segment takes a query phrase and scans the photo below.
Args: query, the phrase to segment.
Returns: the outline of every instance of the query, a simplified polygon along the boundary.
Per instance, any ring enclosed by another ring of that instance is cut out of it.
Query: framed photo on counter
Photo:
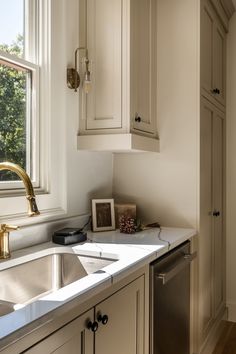
[[[115,230],[115,220],[114,203],[114,199],[93,199],[92,202],[92,227],[93,231],[106,231]]]

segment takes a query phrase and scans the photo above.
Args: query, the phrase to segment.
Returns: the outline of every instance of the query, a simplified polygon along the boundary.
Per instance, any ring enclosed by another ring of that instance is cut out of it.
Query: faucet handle
[[[10,257],[11,255],[9,245],[9,232],[15,230],[16,230],[20,227],[6,224],[0,224],[0,259],[6,259]]]
[[[6,224],[0,224],[0,228],[1,232],[8,232],[13,231],[19,229],[19,226],[10,225]]]

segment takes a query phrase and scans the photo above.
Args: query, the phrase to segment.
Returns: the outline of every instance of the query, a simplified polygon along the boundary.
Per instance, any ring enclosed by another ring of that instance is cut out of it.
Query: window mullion
[[[32,91],[32,72],[27,73],[26,86],[26,101],[27,99],[26,106],[26,169],[27,173],[31,176],[31,180],[33,176],[32,159],[31,153],[32,147],[31,141],[32,139]]]
[[[25,16],[24,20],[25,26],[24,25],[25,31],[25,59],[29,60],[31,62],[35,62],[33,63],[38,64],[38,49],[37,51],[38,45],[37,33],[38,31],[38,20],[36,14],[38,11],[38,2],[37,0],[31,1],[33,0],[24,0],[25,12]]]

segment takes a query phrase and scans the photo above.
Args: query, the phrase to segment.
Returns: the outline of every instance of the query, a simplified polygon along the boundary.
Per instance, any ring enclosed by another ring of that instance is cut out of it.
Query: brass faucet
[[[20,178],[23,182],[26,190],[26,198],[28,202],[28,215],[31,216],[39,215],[40,213],[38,210],[37,203],[36,205],[34,190],[30,179],[25,170],[18,165],[8,162],[4,162],[0,163],[0,170],[8,170],[16,173]],[[16,230],[20,227],[4,224],[0,224],[0,259],[5,259],[10,257],[9,240],[9,232],[13,230]]]

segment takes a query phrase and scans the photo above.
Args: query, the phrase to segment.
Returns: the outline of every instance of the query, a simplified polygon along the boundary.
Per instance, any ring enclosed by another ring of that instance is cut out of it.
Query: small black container
[[[68,245],[83,242],[87,240],[87,233],[78,228],[65,228],[54,232],[54,233],[52,237],[52,241],[57,244],[66,245]]]

